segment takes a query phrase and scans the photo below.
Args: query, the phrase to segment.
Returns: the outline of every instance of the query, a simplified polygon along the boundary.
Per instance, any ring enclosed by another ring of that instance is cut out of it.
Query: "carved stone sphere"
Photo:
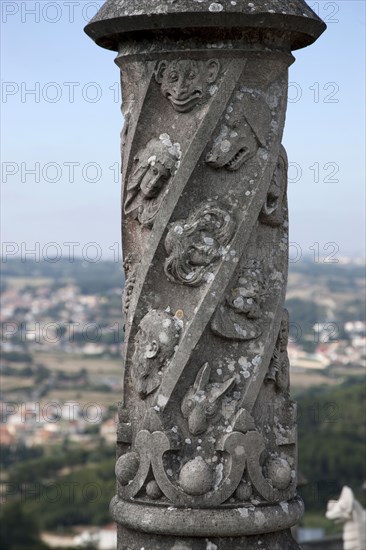
[[[115,470],[116,476],[119,482],[123,485],[127,485],[130,481],[134,479],[138,471],[139,467],[139,455],[134,452],[129,452],[119,458],[116,464]]]
[[[199,496],[208,493],[212,487],[213,481],[213,475],[211,470],[202,457],[198,457],[191,461],[190,461],[183,466],[180,473],[179,480],[180,485],[187,494],[194,496]]]
[[[235,495],[236,499],[243,502],[249,501],[252,496],[252,487],[250,483],[244,480],[242,480],[236,490]]]
[[[156,481],[152,479],[146,486],[146,493],[148,497],[154,500],[156,500],[162,497],[164,495],[163,494]]]
[[[292,480],[292,471],[288,461],[282,458],[278,457],[268,459],[265,466],[265,475],[270,481],[273,487],[277,489],[282,490],[288,488]]]

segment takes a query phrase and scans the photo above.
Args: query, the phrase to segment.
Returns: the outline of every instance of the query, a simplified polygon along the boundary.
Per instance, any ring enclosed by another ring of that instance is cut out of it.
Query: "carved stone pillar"
[[[220,0],[108,0],[85,30],[100,46],[118,51],[116,62],[121,69],[125,125],[122,137],[123,183],[123,246],[126,268],[124,387],[118,426],[117,494],[110,507],[119,528],[118,550],[228,550],[257,549],[284,550],[298,547],[289,530],[301,517],[304,505],[296,493],[296,405],[289,396],[288,313],[284,309],[288,264],[287,155],[281,143],[287,102],[288,68],[294,60],[291,51],[312,44],[326,27],[303,0]]]

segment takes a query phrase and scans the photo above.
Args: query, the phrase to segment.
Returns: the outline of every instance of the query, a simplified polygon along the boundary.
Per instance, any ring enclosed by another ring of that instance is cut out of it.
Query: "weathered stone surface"
[[[314,42],[325,29],[325,25],[309,7],[304,0],[238,0],[221,0],[217,2],[209,0],[107,0],[101,9],[86,27],[86,32],[100,45],[107,48],[117,50],[119,42],[124,39],[124,34],[135,31],[143,31],[167,28],[171,28],[176,30],[195,27],[202,29],[206,27],[228,28],[231,33],[234,28],[244,29],[267,28],[282,34],[287,33],[291,34],[291,40],[290,45],[292,50],[307,46]]]
[[[285,530],[269,534],[263,534],[254,536],[238,537],[178,537],[149,535],[139,532],[133,531],[123,528],[119,528],[119,532],[120,550],[141,550],[142,547],[146,550],[254,550],[298,550],[299,546],[293,539],[289,530]]]
[[[288,313],[283,308],[286,290],[288,257],[287,154],[281,143],[287,102],[288,66],[294,61],[290,50],[309,45],[326,27],[302,0],[213,1],[151,1],[109,0],[85,30],[98,44],[118,51],[117,62],[122,71],[123,111],[126,123],[122,136],[123,182],[123,244],[127,282],[124,297],[125,324],[124,391],[119,411],[117,478],[117,492],[110,509],[119,526],[119,549],[218,550],[252,548],[289,549],[298,547],[288,531],[302,516],[302,501],[297,497],[296,406],[289,396]]]

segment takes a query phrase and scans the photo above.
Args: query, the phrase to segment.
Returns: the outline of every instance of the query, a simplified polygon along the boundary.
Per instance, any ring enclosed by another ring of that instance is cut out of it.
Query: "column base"
[[[289,529],[268,534],[243,537],[230,537],[226,538],[208,537],[174,537],[148,534],[129,530],[119,525],[118,530],[118,546],[117,550],[221,550],[301,550],[301,548],[293,538]]]
[[[303,513],[303,501],[298,497],[279,504],[268,504],[260,506],[238,507],[227,507],[207,509],[194,509],[163,506],[153,506],[142,503],[124,501],[114,497],[111,503],[111,513],[118,526],[118,550],[279,550],[297,550],[301,547],[296,543],[291,534],[290,528],[298,523]]]

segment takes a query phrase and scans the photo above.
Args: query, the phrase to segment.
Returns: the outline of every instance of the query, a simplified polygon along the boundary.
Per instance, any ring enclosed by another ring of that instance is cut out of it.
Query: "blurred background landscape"
[[[115,548],[115,528],[111,523],[108,507],[115,490],[114,473],[116,405],[121,397],[123,330],[121,295],[124,281],[120,264],[112,261],[91,263],[83,260],[49,262],[15,259],[7,259],[2,265],[1,294],[1,470],[2,530],[0,548],[7,550],[54,548]],[[344,484],[352,487],[358,499],[365,504],[365,404],[366,332],[364,296],[365,268],[364,261],[344,258],[338,263],[327,263],[323,257],[317,263],[311,256],[291,264],[287,300],[291,320],[289,352],[290,356],[292,393],[299,403],[299,429],[300,491],[306,503],[306,514],[301,526],[308,537],[335,533],[342,528],[324,518],[327,500],[338,495]]]

